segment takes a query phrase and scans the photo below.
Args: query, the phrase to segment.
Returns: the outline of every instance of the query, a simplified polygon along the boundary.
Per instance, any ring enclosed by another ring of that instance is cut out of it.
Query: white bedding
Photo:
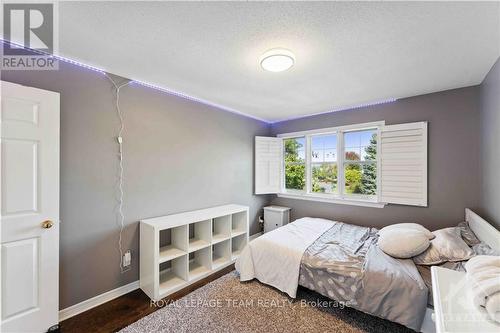
[[[246,281],[255,278],[264,283],[272,286],[286,293],[295,299],[298,286],[298,280],[302,255],[305,251],[313,242],[333,225],[332,221],[324,219],[306,217],[295,221],[280,228],[267,233],[251,242],[246,246],[237,260],[235,265],[236,269],[240,274],[240,281]]]

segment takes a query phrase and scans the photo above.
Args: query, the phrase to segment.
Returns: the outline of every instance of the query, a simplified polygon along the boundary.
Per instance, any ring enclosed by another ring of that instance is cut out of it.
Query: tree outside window
[[[284,140],[285,162],[285,188],[288,190],[305,190],[306,183],[305,174],[305,138],[293,138]]]
[[[345,189],[345,194],[376,195],[377,175],[376,165],[377,157],[377,139],[376,132],[369,130],[350,133],[345,133],[346,143],[352,145],[345,148],[345,165],[344,169]],[[364,146],[367,140],[367,135],[371,135],[368,145]],[[353,145],[354,141],[359,141],[359,145]]]

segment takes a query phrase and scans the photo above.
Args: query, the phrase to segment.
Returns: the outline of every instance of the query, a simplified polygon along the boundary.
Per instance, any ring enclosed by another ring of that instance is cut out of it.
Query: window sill
[[[303,200],[323,202],[329,203],[359,206],[377,208],[382,208],[387,204],[381,203],[373,200],[365,199],[367,200],[355,199],[350,199],[330,198],[319,196],[304,194],[282,193],[277,194],[278,197],[294,199]]]

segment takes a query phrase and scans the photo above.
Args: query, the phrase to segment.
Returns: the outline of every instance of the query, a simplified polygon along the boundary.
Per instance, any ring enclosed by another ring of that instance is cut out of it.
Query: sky
[[[321,135],[319,136],[313,136],[311,141],[312,149],[312,162],[335,162],[337,158],[337,135]],[[360,131],[348,132],[344,134],[345,150],[347,152],[354,152],[364,160],[366,154],[365,152],[365,148],[370,145],[370,140],[372,136],[376,131],[374,130],[370,130],[366,131]],[[305,159],[305,138],[298,138],[296,139],[302,146],[298,152],[300,158]]]

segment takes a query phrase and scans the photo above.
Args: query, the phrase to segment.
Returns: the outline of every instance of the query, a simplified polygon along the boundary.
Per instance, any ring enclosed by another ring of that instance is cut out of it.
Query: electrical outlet
[[[123,267],[127,267],[130,266],[131,262],[131,252],[132,251],[128,250],[124,253],[123,258]]]

